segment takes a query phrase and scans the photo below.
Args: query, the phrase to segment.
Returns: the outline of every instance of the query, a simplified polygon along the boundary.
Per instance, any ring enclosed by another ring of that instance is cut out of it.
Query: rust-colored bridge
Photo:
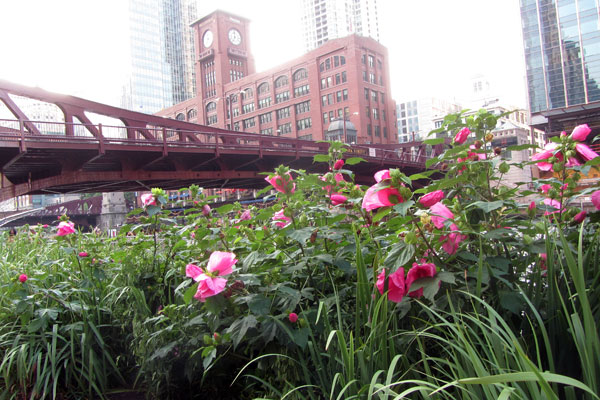
[[[324,164],[313,164],[313,155],[327,152],[328,144],[297,139],[236,132],[130,111],[75,97],[57,94],[0,80],[0,108],[4,104],[14,118],[0,120],[0,166],[1,170],[0,201],[26,194],[142,191],[154,187],[176,189],[194,184],[207,188],[260,188],[266,185],[262,172],[269,172],[282,163],[293,168],[317,172],[324,171]],[[363,157],[367,162],[351,166],[358,183],[373,184],[373,173],[383,168],[400,168],[408,174],[424,170],[426,159],[440,153],[442,145],[427,148],[421,141],[391,145],[352,145],[351,153]],[[34,120],[28,116],[32,99],[41,104],[61,110],[63,119],[59,122]],[[103,118],[111,123],[91,122],[93,118]]]

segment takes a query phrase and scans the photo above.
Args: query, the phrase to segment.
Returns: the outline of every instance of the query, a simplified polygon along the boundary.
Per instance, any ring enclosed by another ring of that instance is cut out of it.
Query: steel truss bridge
[[[263,173],[272,171],[281,164],[311,172],[326,172],[324,163],[313,163],[313,155],[327,153],[328,144],[311,141],[231,131],[127,110],[71,96],[53,93],[0,80],[0,109],[5,105],[12,118],[0,119],[0,166],[1,170],[0,201],[27,194],[81,193],[148,190],[153,187],[176,189],[194,184],[207,188],[263,188],[266,184]],[[426,146],[421,141],[389,145],[352,145],[348,154],[359,156],[368,161],[351,167],[359,184],[372,184],[374,172],[386,168],[399,168],[408,174],[425,170],[425,159],[441,154],[444,145]],[[56,108],[63,117],[61,121],[33,120],[28,105],[33,102]],[[102,118],[110,123],[91,122]]]

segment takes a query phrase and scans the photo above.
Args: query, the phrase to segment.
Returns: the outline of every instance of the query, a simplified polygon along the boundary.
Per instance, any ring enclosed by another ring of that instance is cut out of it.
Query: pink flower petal
[[[591,200],[596,209],[600,210],[600,190],[596,190],[598,191],[593,192],[591,196]]]
[[[204,273],[203,272],[199,267],[193,264],[190,264],[186,265],[186,276],[191,278],[197,281],[199,280],[199,276]]]
[[[420,198],[418,199],[419,203],[428,208],[439,202],[444,198],[444,194],[442,190],[437,190],[426,194]]]
[[[431,217],[435,227],[441,230],[444,226],[444,222],[448,219],[454,218],[454,214],[443,204],[439,202],[430,207],[430,209],[433,215]]]
[[[418,298],[422,297],[423,293],[423,288],[410,292],[410,287],[414,281],[422,278],[435,276],[436,272],[436,268],[434,264],[430,263],[426,263],[424,264],[413,264],[413,266],[408,272],[406,278],[405,286],[409,296],[413,297]]]
[[[212,273],[218,272],[219,276],[227,275],[233,272],[232,266],[236,264],[238,260],[234,257],[236,257],[234,253],[216,251],[211,254],[207,266],[207,270]]]
[[[578,143],[580,144],[576,144],[576,151],[584,160],[588,161],[595,158],[599,156],[596,152],[594,152],[591,148],[584,144]]]
[[[379,171],[374,175],[376,182],[381,182],[382,180],[391,179],[390,173],[389,170],[382,170],[380,171]]]
[[[587,124],[583,124],[576,127],[574,129],[571,135],[571,138],[577,141],[581,142],[585,141],[588,135],[591,131],[591,130]]]

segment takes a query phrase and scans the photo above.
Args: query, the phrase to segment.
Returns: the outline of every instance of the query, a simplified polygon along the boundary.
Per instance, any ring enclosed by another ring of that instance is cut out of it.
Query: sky
[[[486,76],[502,101],[511,106],[525,107],[525,71],[518,0],[379,0],[380,42],[388,48],[392,96],[397,102],[432,96],[460,100],[465,98],[472,77],[479,74]],[[0,79],[110,104],[118,105],[125,76],[126,34],[126,0],[0,0]],[[248,18],[251,22],[250,41],[258,72],[273,67],[300,56],[304,53],[300,21],[300,0],[200,0],[198,15],[202,16],[218,8]]]

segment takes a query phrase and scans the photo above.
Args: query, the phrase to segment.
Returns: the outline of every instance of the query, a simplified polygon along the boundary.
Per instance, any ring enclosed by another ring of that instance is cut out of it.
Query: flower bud
[[[210,215],[211,211],[211,207],[207,204],[205,204],[202,208],[202,214],[206,217],[208,217]]]
[[[502,151],[503,150],[499,147],[495,147],[494,150],[494,154],[497,155],[501,155]]]
[[[483,143],[482,141],[478,140],[477,139],[474,143],[474,147],[477,149],[480,149],[482,147]]]
[[[485,135],[485,141],[487,142],[491,142],[493,140],[494,136],[493,134],[489,133]]]
[[[498,168],[499,170],[502,174],[507,174],[505,173],[509,172],[510,167],[506,162],[502,162],[499,166]]]
[[[18,279],[20,281],[18,282],[24,283],[28,280],[28,276],[25,274],[21,274]]]
[[[296,313],[292,312],[291,314],[290,312],[288,318],[291,323],[296,323],[298,319],[298,315]]]

